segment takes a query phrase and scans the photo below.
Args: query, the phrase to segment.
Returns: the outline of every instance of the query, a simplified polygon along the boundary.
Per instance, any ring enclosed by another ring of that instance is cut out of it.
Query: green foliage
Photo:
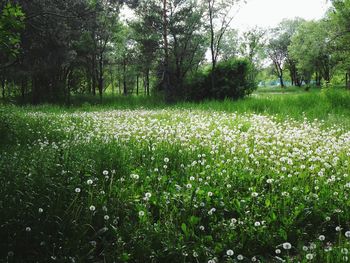
[[[213,72],[207,70],[203,70],[196,73],[188,79],[186,85],[185,85],[189,100],[194,100],[217,99],[221,100],[226,98],[235,99],[242,98],[252,93],[256,89],[254,66],[248,60],[232,58],[224,61],[219,62]],[[213,74],[214,76],[215,85],[213,89],[211,83]]]
[[[21,38],[20,40],[20,33],[24,28],[24,22],[23,24],[24,14],[20,6],[16,4],[11,4],[9,1],[3,8],[0,12],[0,66],[5,64],[10,59],[17,56],[19,54]]]

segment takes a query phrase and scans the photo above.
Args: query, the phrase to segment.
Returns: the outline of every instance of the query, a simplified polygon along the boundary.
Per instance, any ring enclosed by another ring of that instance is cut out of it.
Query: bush
[[[226,99],[224,98],[237,99],[242,98],[252,93],[256,89],[255,76],[253,65],[248,61],[244,59],[229,59],[229,60],[218,63],[214,71],[205,69],[197,72],[186,80],[186,87],[187,99],[197,101],[207,99]],[[212,75],[214,75],[214,88],[212,88]]]

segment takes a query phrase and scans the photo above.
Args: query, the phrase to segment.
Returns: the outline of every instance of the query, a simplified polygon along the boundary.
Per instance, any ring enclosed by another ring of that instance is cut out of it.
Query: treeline
[[[273,70],[278,77],[282,88],[287,75],[293,85],[300,86],[304,84],[308,85],[312,82],[319,86],[323,83],[327,85],[332,82],[337,83],[341,82],[350,88],[349,76],[350,74],[350,0],[336,0],[332,2],[333,6],[327,13],[324,19],[317,21],[306,21],[302,19],[286,20],[280,23],[279,26],[271,30],[266,47],[266,53],[273,63]]]
[[[333,0],[333,7],[322,21],[307,22],[300,19],[284,21],[279,27],[271,30],[254,28],[240,35],[229,26],[235,14],[234,10],[244,1],[202,0],[56,0],[5,0],[0,3],[0,80],[2,97],[17,96],[32,103],[51,102],[61,101],[70,104],[71,94],[89,94],[101,97],[107,91],[116,94],[162,94],[169,103],[179,99],[201,100],[207,98],[242,97],[252,92],[255,86],[257,76],[266,63],[266,59],[270,59],[282,86],[286,77],[291,79],[294,85],[308,84],[313,78],[320,85],[321,81],[330,82],[335,73],[344,75],[348,82],[350,65],[349,52],[350,35],[349,0]],[[130,20],[123,18],[126,6],[134,18]]]

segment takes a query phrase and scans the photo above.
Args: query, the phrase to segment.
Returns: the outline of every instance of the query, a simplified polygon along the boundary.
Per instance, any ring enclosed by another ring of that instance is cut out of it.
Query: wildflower
[[[87,184],[90,185],[94,184],[93,183],[93,182],[90,178],[88,181],[87,179]]]
[[[320,235],[319,238],[320,241],[324,241],[325,240],[325,236],[324,235]]]
[[[82,192],[81,191],[81,189],[79,188],[75,188],[75,192],[78,193]]]
[[[226,251],[226,254],[229,256],[233,256],[234,253],[233,250],[230,249]]]
[[[31,227],[26,227],[25,230],[27,232],[31,232]]]
[[[308,251],[310,249],[306,246],[304,246],[302,247],[303,251]]]
[[[130,177],[133,179],[138,180],[139,179],[139,175],[135,174],[131,174]]]
[[[213,208],[208,211],[208,215],[212,215],[216,210],[217,209]]]
[[[261,226],[261,223],[258,221],[254,223],[254,226],[257,227]]]
[[[167,158],[164,158],[164,162],[167,163],[169,162],[169,158],[165,157]]]
[[[43,213],[43,209],[41,208],[39,208],[38,211],[39,213]]]
[[[107,176],[109,173],[107,170],[104,170],[103,173],[103,175]]]
[[[213,195],[213,193],[212,192],[208,192],[208,197],[214,196]]]
[[[266,181],[268,184],[272,184],[274,181],[274,179],[267,179],[267,181]]]
[[[312,260],[314,257],[314,255],[310,253],[308,254],[306,254],[306,259],[308,260]]]
[[[96,209],[96,207],[92,205],[89,207],[90,212],[91,211],[95,211]]]
[[[341,251],[342,254],[347,255],[348,253],[348,249],[346,248],[342,248]]]
[[[145,213],[144,211],[139,211],[139,213],[138,213],[140,217],[142,217],[146,214]]]
[[[198,227],[200,228],[199,229],[202,231],[206,230],[204,229],[206,228],[202,225]]]
[[[240,261],[244,259],[243,255],[239,254],[237,257],[238,260]]]
[[[334,229],[338,232],[339,232],[343,229],[339,226],[338,226]]]
[[[109,220],[109,216],[107,215],[105,215],[104,218],[105,220]]]
[[[291,249],[292,246],[291,245],[289,242],[286,242],[282,244],[283,249],[287,250]]]
[[[257,197],[259,194],[256,192],[254,192],[250,195],[253,197]]]
[[[197,258],[198,257],[198,253],[195,251],[193,251],[193,257]]]
[[[345,233],[345,237],[350,238],[350,231],[346,231]]]

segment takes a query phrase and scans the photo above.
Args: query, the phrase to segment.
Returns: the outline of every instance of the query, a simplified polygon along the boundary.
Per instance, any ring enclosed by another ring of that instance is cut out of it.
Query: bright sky
[[[330,0],[247,0],[245,5],[242,0],[240,7],[232,11],[236,14],[231,26],[232,27],[242,32],[255,26],[266,28],[267,27],[274,27],[284,19],[286,18],[291,19],[296,17],[300,17],[309,20],[322,18],[325,14],[327,10],[331,5]],[[121,12],[122,16],[122,20],[130,20],[134,17],[134,13],[128,8],[124,7]]]
[[[324,0],[247,0],[247,4],[244,3],[236,15],[232,23],[232,27],[242,31],[255,26],[264,27],[274,27],[285,18],[301,17],[307,20],[318,19],[322,18],[327,10],[331,6],[330,1]]]

